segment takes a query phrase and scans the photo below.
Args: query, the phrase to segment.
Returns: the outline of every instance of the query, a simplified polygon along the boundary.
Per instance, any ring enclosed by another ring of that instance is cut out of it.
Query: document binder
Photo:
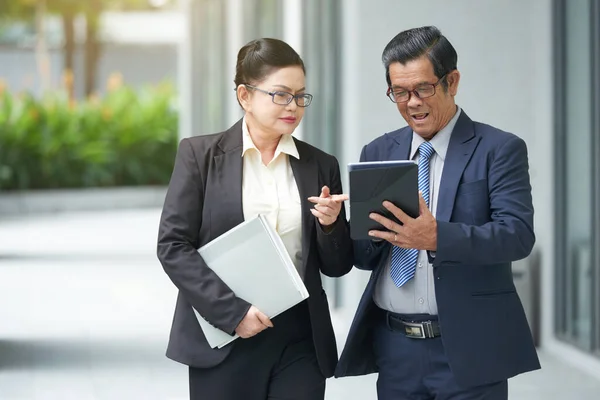
[[[232,290],[237,296],[252,304],[271,319],[309,297],[308,292],[286,249],[282,240],[262,214],[252,219],[245,221],[197,250],[206,263]],[[213,348],[220,348],[230,343],[237,338],[213,326],[194,309],[195,314],[209,344]]]

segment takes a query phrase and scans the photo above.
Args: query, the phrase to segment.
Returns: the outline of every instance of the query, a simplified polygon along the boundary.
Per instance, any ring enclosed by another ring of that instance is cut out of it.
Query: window
[[[307,110],[302,123],[303,140],[331,154],[338,155],[338,140],[340,133],[340,107],[341,86],[339,77],[342,69],[340,63],[341,39],[340,35],[341,27],[340,21],[341,9],[339,0],[324,1],[320,0],[307,0],[303,2],[302,41],[303,45],[302,54],[307,71],[306,82],[307,91],[315,96],[311,105]],[[343,283],[341,279],[334,279],[323,276],[323,283],[331,301],[330,305],[334,308],[342,307]]]
[[[226,128],[226,112],[227,102],[225,96],[231,93],[227,89],[224,65],[226,61],[226,20],[227,16],[225,7],[227,2],[219,1],[204,0],[196,3],[199,8],[199,22],[196,27],[192,28],[198,39],[196,45],[200,47],[199,51],[195,52],[194,56],[199,57],[198,63],[199,67],[197,71],[200,75],[198,80],[199,86],[193,89],[199,97],[198,108],[192,111],[192,115],[196,115],[199,131],[193,134],[203,134],[219,132]]]
[[[556,331],[558,337],[582,349],[598,353],[600,349],[600,145],[600,120],[596,111],[600,106],[600,0],[583,0],[575,2],[563,0],[555,0],[554,19],[556,36],[555,41],[556,90],[555,97],[557,181],[556,205],[557,209],[556,300]]]
[[[340,133],[340,110],[341,86],[339,77],[342,69],[340,63],[341,39],[340,35],[341,27],[340,21],[341,9],[339,0],[326,1],[316,0],[308,0],[304,3],[303,34],[303,56],[307,70],[307,91],[314,95],[314,99],[303,120],[303,135],[304,140],[329,153],[337,155],[338,149],[338,137]]]
[[[283,2],[279,0],[244,0],[243,5],[244,31],[244,44],[252,40],[265,37],[283,39]]]
[[[186,34],[190,48],[183,52],[191,58],[181,60],[182,68],[192,68],[184,74],[190,80],[179,84],[185,106],[188,121],[182,121],[183,136],[187,136],[220,132],[228,126],[226,117],[227,101],[226,95],[231,95],[230,85],[225,84],[230,79],[224,66],[226,62],[226,1],[199,0],[189,2],[188,32]]]

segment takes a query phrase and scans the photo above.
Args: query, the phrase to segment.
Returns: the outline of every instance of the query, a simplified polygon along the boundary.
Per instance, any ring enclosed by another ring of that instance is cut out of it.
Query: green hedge
[[[116,88],[102,98],[93,98],[77,104],[71,103],[62,91],[47,95],[41,100],[29,94],[14,95],[6,91],[0,91],[0,190],[12,190],[149,185],[167,185],[171,173],[178,140],[177,135],[178,114],[173,106],[175,96],[173,87],[167,83],[135,91],[127,86]]]

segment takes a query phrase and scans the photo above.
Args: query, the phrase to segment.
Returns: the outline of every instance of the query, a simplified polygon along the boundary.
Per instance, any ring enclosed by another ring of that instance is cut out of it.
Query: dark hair
[[[240,49],[237,56],[236,73],[234,80],[236,87],[244,83],[253,84],[261,81],[276,69],[292,66],[300,66],[305,74],[306,73],[304,64],[298,53],[289,45],[283,41],[271,38],[263,38],[252,40]]]
[[[388,43],[383,52],[382,58],[386,71],[386,79],[389,87],[391,84],[389,72],[389,67],[392,63],[399,62],[403,64],[426,55],[432,64],[435,74],[438,79],[457,68],[457,54],[454,48],[451,44],[438,28],[431,26],[408,29],[402,32],[397,35]],[[442,83],[444,89],[447,89],[447,83],[445,79]]]

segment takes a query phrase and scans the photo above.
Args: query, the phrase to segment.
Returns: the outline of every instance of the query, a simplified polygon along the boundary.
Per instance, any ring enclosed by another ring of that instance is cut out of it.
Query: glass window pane
[[[226,2],[207,0],[189,1],[190,10],[189,33],[191,42],[190,59],[190,88],[185,88],[191,92],[190,116],[191,124],[189,135],[207,134],[221,131],[227,128],[226,110],[227,104],[227,96],[232,96],[230,77],[225,75],[226,47]]]
[[[593,202],[595,209],[595,225],[594,229],[595,235],[595,242],[594,270],[595,274],[592,274],[594,283],[592,307],[592,312],[593,316],[592,321],[593,326],[592,330],[596,340],[592,344],[595,351],[596,355],[600,356],[600,249],[600,217],[600,114],[596,111],[593,126],[593,136],[595,155],[593,158],[594,166],[594,182],[595,196]],[[594,97],[591,108],[592,110],[598,110],[600,107],[600,0],[594,0],[592,9],[591,28],[592,54],[593,59],[592,64],[592,77]]]
[[[283,39],[282,10],[282,1],[278,0],[244,0],[243,6],[244,8],[244,43],[248,42],[254,39],[267,37]]]
[[[340,73],[341,69],[339,52],[341,40],[339,36],[341,7],[338,0],[323,1],[319,0],[307,0],[303,2],[302,43],[302,53],[306,66],[307,71],[306,82],[307,92],[314,95],[313,103],[307,109],[302,123],[304,140],[327,152],[336,155],[340,126]],[[342,307],[343,279],[331,278],[323,276],[323,283],[330,299],[330,305],[333,309]]]
[[[566,314],[565,318],[566,336],[582,348],[590,349],[592,340],[592,290],[593,286],[592,271],[593,262],[592,237],[593,222],[592,191],[593,186],[592,161],[592,116],[591,57],[590,53],[591,39],[590,20],[589,13],[591,0],[583,0],[574,2],[566,2],[566,75],[565,95],[566,117],[566,146],[565,150],[566,162],[566,203],[565,207],[566,217],[566,275]]]
[[[340,98],[341,94],[340,73],[340,25],[339,19],[341,5],[338,1],[307,0],[303,4],[303,54],[307,70],[306,82],[308,92],[314,95],[313,103],[307,111],[302,123],[304,128],[303,132],[305,140],[325,151],[336,155],[340,123]]]

